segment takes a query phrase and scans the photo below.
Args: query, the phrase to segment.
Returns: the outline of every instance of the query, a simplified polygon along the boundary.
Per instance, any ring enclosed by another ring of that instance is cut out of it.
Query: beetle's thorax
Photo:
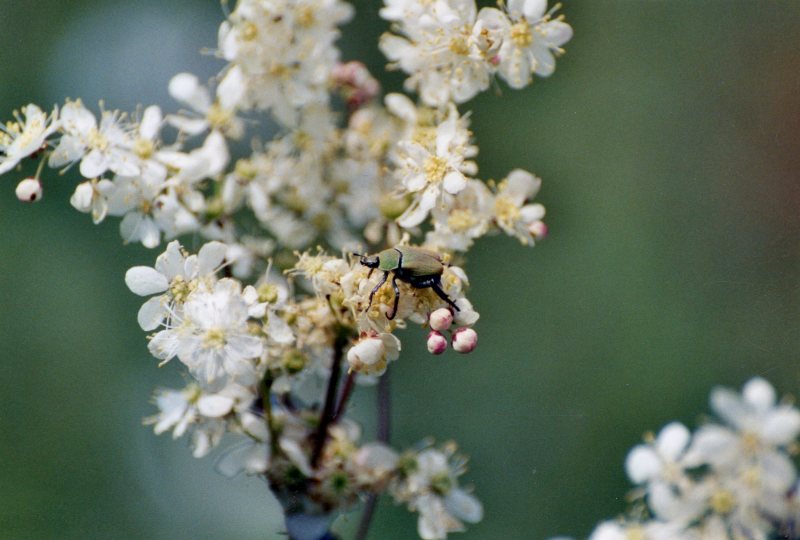
[[[360,259],[360,264],[366,267],[371,268],[378,268],[380,264],[380,260],[378,256],[370,256],[362,255]]]

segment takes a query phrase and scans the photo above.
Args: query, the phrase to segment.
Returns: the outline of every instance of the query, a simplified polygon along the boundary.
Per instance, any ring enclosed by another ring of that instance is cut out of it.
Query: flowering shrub
[[[122,240],[156,248],[167,242],[152,266],[131,267],[124,277],[130,291],[145,298],[137,322],[149,335],[148,350],[163,364],[178,363],[191,378],[183,389],[158,389],[155,395],[156,413],[146,419],[156,432],[189,437],[195,458],[225,445],[218,469],[229,477],[243,472],[264,477],[285,511],[287,533],[298,540],[326,538],[332,518],[368,499],[360,534],[365,536],[376,496],[384,492],[419,515],[418,534],[436,540],[483,519],[479,500],[459,484],[466,463],[453,442],[437,445],[428,440],[401,452],[388,446],[386,377],[389,364],[401,356],[400,331],[415,323],[431,330],[410,330],[405,338],[424,340],[431,354],[474,352],[479,315],[468,298],[464,256],[478,237],[503,232],[530,246],[547,234],[543,206],[534,202],[541,180],[518,168],[498,182],[479,180],[476,139],[469,128],[469,114],[458,108],[498,77],[517,89],[550,74],[573,30],[541,0],[515,0],[478,11],[472,0],[388,0],[380,13],[392,26],[379,42],[392,67],[406,72],[405,89],[418,95],[418,102],[403,94],[381,95],[378,83],[360,62],[342,62],[335,44],[342,25],[353,16],[353,7],[339,0],[240,0],[220,26],[216,54],[227,64],[209,85],[187,72],[174,76],[168,90],[182,108],[167,115],[155,104],[129,113],[101,108],[98,115],[79,100],[68,100],[48,113],[29,103],[0,132],[0,173],[13,172],[24,159],[40,160],[36,174],[19,182],[15,195],[25,203],[42,199],[46,165],[62,172],[75,168],[82,178],[69,202],[97,223],[119,216]],[[347,417],[347,404],[355,387],[379,381],[382,396],[379,441],[363,443],[360,427]],[[176,238],[190,234],[206,241],[192,254]],[[251,127],[257,123],[274,127],[274,138],[263,143]],[[249,140],[249,154],[235,155],[231,142]]]

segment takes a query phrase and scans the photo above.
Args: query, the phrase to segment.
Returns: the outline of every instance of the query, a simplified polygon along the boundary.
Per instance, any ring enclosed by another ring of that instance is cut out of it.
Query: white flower
[[[235,476],[242,472],[248,475],[262,474],[267,470],[271,456],[270,443],[270,434],[264,419],[252,413],[246,412],[239,416],[241,431],[250,438],[239,445],[228,450],[218,461],[216,467],[220,473],[230,478]]]
[[[80,174],[89,179],[97,177],[109,170],[121,175],[132,176],[140,173],[139,161],[136,155],[132,152],[133,140],[130,135],[131,127],[124,123],[119,112],[102,111],[99,127],[93,113],[84,107],[81,101],[68,101],[61,111],[60,121],[63,134],[58,145],[50,156],[49,163],[51,167],[58,167],[80,160]]]
[[[331,71],[338,61],[339,53],[334,43],[339,34],[335,26],[348,20],[354,13],[351,6],[338,0],[297,0],[289,2],[261,2],[254,0],[241,0],[227,21],[221,25],[219,33],[219,52],[230,64],[221,79],[219,93],[231,106],[243,109],[252,108],[269,111],[284,125],[296,125],[296,110],[312,103],[327,103]]]
[[[711,394],[711,408],[734,429],[711,424],[701,427],[696,434],[688,458],[697,463],[709,463],[718,467],[735,466],[742,459],[751,456],[758,458],[769,455],[795,441],[800,433],[800,412],[794,406],[787,404],[777,404],[774,388],[762,378],[753,378],[745,384],[741,396],[732,390],[721,388],[714,389]]]
[[[125,281],[130,290],[139,296],[149,296],[154,294],[163,293],[150,299],[140,308],[137,319],[143,330],[147,331],[154,330],[172,313],[176,313],[176,304],[182,304],[191,292],[197,288],[199,279],[212,277],[221,266],[225,257],[227,246],[219,242],[209,242],[202,247],[197,255],[184,256],[179,241],[172,241],[167,246],[166,251],[157,257],[154,268],[142,266],[133,267],[126,272]]]
[[[545,208],[539,203],[528,203],[538,192],[541,185],[541,180],[530,173],[520,169],[515,169],[509,173],[508,178],[501,182],[494,200],[494,219],[497,226],[506,233],[517,238],[525,245],[533,245],[539,234],[536,225],[540,223],[545,214]]]
[[[108,198],[116,188],[115,184],[109,180],[105,179],[92,179],[78,185],[70,199],[70,203],[76,210],[86,213],[91,213],[93,222],[97,225],[104,220],[108,211]]]
[[[509,84],[513,88],[521,88],[529,84],[533,73],[543,78],[551,75],[555,69],[555,55],[563,52],[561,46],[572,38],[572,28],[559,17],[551,19],[552,11],[546,12],[548,0],[507,0],[506,9],[511,22],[499,53],[499,73]]]
[[[250,333],[248,323],[248,306],[241,294],[241,285],[232,279],[223,279],[215,283],[212,290],[199,289],[190,294],[184,306],[182,319],[178,325],[161,331],[154,336],[149,345],[149,349],[154,356],[166,361],[177,355],[180,360],[203,385],[214,385],[232,376],[251,377],[254,367],[254,360],[263,353],[262,339]]]
[[[167,122],[188,135],[197,135],[209,130],[218,130],[234,139],[241,137],[244,132],[244,122],[237,117],[234,109],[217,101],[212,101],[209,91],[199,81],[195,75],[188,73],[179,73],[170,80],[168,89],[171,96],[191,109],[189,115],[174,114],[167,117]]]
[[[652,443],[639,445],[633,448],[627,456],[625,465],[628,476],[636,484],[646,484],[647,501],[654,514],[660,519],[673,522],[687,524],[699,516],[706,509],[703,490],[698,488],[686,472],[685,454],[690,441],[690,433],[685,426],[676,421],[664,427]]]
[[[4,125],[0,124],[0,150],[4,155],[0,156],[0,175],[12,169],[23,159],[41,149],[49,135],[53,133],[59,127],[57,106],[48,117],[36,104],[29,104],[22,111],[23,119],[19,112],[14,112],[15,120]]]
[[[401,346],[400,340],[388,332],[375,335],[367,335],[350,348],[347,354],[347,358],[350,368],[362,374],[373,375],[380,375],[384,373],[389,362],[398,359]]]
[[[412,1],[408,2],[390,2],[381,12],[381,16],[396,22],[396,28],[403,36],[387,33],[381,37],[380,48],[390,61],[411,76],[405,82],[406,90],[419,92],[422,101],[429,106],[441,107],[451,101],[462,103],[470,99],[479,92],[488,88],[491,74],[495,69],[487,52],[473,36],[476,13],[475,0],[444,0],[433,2]]]
[[[681,463],[681,459],[688,445],[690,438],[690,433],[685,426],[677,422],[673,422],[662,429],[653,443],[638,445],[631,450],[626,459],[626,472],[633,483],[639,484],[683,474],[684,465]]]
[[[225,429],[224,417],[235,411],[246,409],[252,403],[254,395],[246,388],[232,383],[216,393],[206,392],[194,383],[181,390],[161,389],[155,393],[155,404],[159,409],[159,413],[145,419],[145,424],[155,424],[154,431],[158,434],[171,430],[174,438],[178,438],[191,430],[193,442],[193,455],[198,458],[204,456],[220,441]]]
[[[445,452],[431,447],[420,452],[416,457],[409,474],[400,482],[392,487],[392,493],[395,498],[409,503],[409,508],[419,512],[418,531],[420,537],[426,540],[437,540],[446,538],[447,533],[465,530],[462,522],[477,523],[483,518],[483,507],[475,497],[459,487],[457,479],[464,471],[463,462],[453,455],[455,448],[446,448]]]
[[[399,225],[408,228],[420,224],[436,204],[441,201],[444,193],[457,194],[467,186],[468,177],[477,173],[477,165],[468,159],[477,155],[477,148],[470,144],[466,117],[460,117],[456,108],[451,105],[447,116],[429,136],[400,141],[394,159],[398,166],[395,174],[406,191],[415,195],[414,201],[398,220]]]
[[[430,247],[450,251],[467,251],[472,245],[475,240],[486,233],[493,218],[493,196],[485,184],[478,180],[469,179],[465,188],[454,197],[445,197],[444,204],[435,206],[431,212],[434,229],[426,234],[425,244]]]
[[[688,531],[685,531],[683,525],[653,521],[640,523],[630,522],[607,521],[598,525],[590,536],[589,540],[698,540],[701,538]],[[703,540],[729,540],[726,538],[710,537],[702,537]]]

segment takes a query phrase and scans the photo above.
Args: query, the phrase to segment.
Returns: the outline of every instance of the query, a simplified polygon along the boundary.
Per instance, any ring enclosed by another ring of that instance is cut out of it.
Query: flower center
[[[498,221],[507,224],[513,224],[520,216],[520,210],[511,198],[505,195],[500,195],[496,197],[495,204],[495,212]]]
[[[449,228],[455,232],[464,232],[476,224],[477,220],[471,211],[466,209],[456,209],[451,212],[447,222]]]
[[[442,181],[447,171],[447,162],[442,158],[438,156],[429,156],[425,161],[423,166],[426,177],[429,183],[438,183]]]
[[[242,39],[245,41],[251,41],[255,40],[258,34],[258,28],[256,24],[249,20],[244,26],[241,33]]]
[[[155,147],[154,143],[151,140],[143,138],[138,138],[134,143],[133,148],[133,152],[140,158],[144,160],[149,159],[153,155]]]
[[[107,148],[109,144],[108,140],[104,134],[95,128],[93,128],[89,133],[87,140],[87,144],[89,147],[103,151]]]
[[[208,330],[203,337],[203,347],[208,349],[212,348],[217,349],[222,348],[226,343],[224,330],[219,328],[213,328]]]
[[[302,27],[307,28],[312,27],[315,21],[313,8],[307,5],[301,7],[297,9],[296,14],[296,20],[298,24]]]
[[[723,489],[717,489],[711,496],[709,503],[714,512],[718,514],[728,514],[734,509],[736,502],[734,495],[730,491]]]
[[[455,54],[465,56],[469,54],[469,49],[467,41],[463,36],[457,36],[452,38],[449,44],[449,50]]]
[[[530,46],[533,40],[530,25],[524,20],[512,25],[510,32],[511,38],[515,45],[520,48],[524,48]]]
[[[206,118],[211,127],[217,129],[223,129],[229,125],[233,116],[230,111],[222,108],[219,103],[214,102],[209,109],[207,113]]]
[[[170,284],[170,293],[177,302],[184,303],[186,300],[192,288],[183,276],[176,276]]]

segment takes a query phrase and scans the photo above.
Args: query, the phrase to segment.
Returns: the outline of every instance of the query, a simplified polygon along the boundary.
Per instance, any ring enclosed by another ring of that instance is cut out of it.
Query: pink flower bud
[[[34,178],[26,178],[20,182],[16,188],[16,195],[21,202],[34,202],[40,200],[42,197],[42,186],[38,179]]]
[[[427,340],[427,346],[428,350],[431,354],[438,355],[444,353],[448,346],[446,338],[439,332],[434,330],[429,333]]]
[[[471,328],[462,327],[457,329],[452,335],[452,344],[455,351],[461,353],[470,353],[476,348],[478,339],[477,333]]]
[[[496,55],[491,58],[490,59],[489,61],[491,65],[496,66],[500,64],[501,62],[501,57],[498,55]]]
[[[529,226],[529,230],[536,240],[541,240],[545,238],[548,234],[548,226],[542,221],[540,220],[533,223]]]
[[[429,321],[431,329],[440,332],[448,330],[453,322],[453,314],[448,308],[439,308],[430,314]]]

